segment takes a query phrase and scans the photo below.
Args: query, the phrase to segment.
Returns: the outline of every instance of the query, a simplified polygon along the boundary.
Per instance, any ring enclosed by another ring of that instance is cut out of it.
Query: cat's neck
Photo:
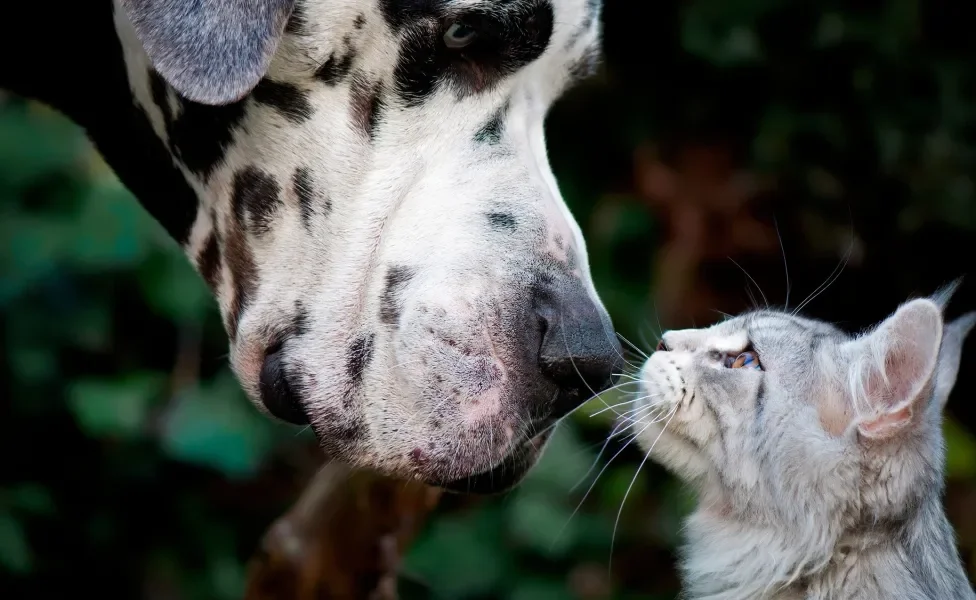
[[[956,550],[954,535],[938,498],[928,498],[910,519],[831,538],[824,528],[812,522],[806,532],[802,526],[791,528],[759,527],[717,511],[700,509],[689,518],[686,529],[688,541],[682,566],[687,598],[697,600],[886,600],[892,598],[911,600],[976,600]]]

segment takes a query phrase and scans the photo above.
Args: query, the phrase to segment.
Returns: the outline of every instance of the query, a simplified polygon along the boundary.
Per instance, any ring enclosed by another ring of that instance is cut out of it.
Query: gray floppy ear
[[[153,66],[169,84],[187,99],[204,104],[218,105],[234,102],[249,93],[264,75],[276,50],[287,21],[292,12],[295,0],[120,0],[123,11],[133,26]]]
[[[962,351],[965,340],[976,324],[976,311],[966,314],[945,325],[935,373],[935,380],[933,394],[933,408],[940,411],[944,408],[952,389],[955,384],[961,360]]]

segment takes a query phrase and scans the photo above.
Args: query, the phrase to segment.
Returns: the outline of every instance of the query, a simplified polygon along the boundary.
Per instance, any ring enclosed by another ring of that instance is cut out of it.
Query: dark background
[[[877,0],[854,3],[774,0],[607,1],[604,14],[606,62],[600,75],[559,102],[547,123],[551,159],[564,194],[586,234],[595,280],[621,334],[647,350],[661,328],[706,324],[756,302],[785,303],[788,265],[791,308],[829,281],[833,282],[803,310],[854,331],[881,319],[911,295],[925,295],[960,275],[970,274],[948,311],[953,315],[976,308],[973,242],[976,220],[976,45],[971,16],[947,0]],[[180,253],[106,169],[76,128],[45,108],[6,95],[0,101],[0,588],[6,598],[49,597],[66,586],[107,597],[195,600],[240,597],[247,560],[268,524],[289,506],[316,459],[313,440],[261,418],[244,398],[226,367],[226,340],[212,299]],[[628,447],[603,471],[584,503],[582,494],[621,444],[613,443],[587,475],[610,425],[598,401],[561,427],[543,461],[517,492],[472,506],[445,502],[407,558],[402,583],[403,597],[539,599],[675,597],[674,549],[690,498],[668,475],[646,464],[627,495],[642,454]],[[947,507],[971,575],[976,576],[976,342],[969,342],[950,410]]]

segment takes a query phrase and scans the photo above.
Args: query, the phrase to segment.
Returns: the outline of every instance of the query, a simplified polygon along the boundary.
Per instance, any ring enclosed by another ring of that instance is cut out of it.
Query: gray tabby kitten
[[[953,531],[942,509],[944,450],[941,413],[956,379],[964,339],[976,322],[976,312],[945,325],[942,312],[956,284],[929,298],[909,301],[869,332],[853,338],[827,323],[769,309],[745,314],[705,329],[669,331],[638,373],[641,391],[630,426],[649,455],[696,488],[699,504],[685,524],[686,545],[681,566],[687,597],[698,599],[952,600],[976,598],[959,559]]]

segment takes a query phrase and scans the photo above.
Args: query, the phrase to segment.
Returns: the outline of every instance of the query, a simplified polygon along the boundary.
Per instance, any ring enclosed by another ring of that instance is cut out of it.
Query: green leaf
[[[199,322],[208,311],[216,309],[211,293],[183,253],[175,248],[159,253],[145,263],[139,272],[139,282],[145,299],[158,313],[177,323]]]
[[[511,554],[503,545],[499,535],[501,514],[492,506],[468,515],[443,517],[432,522],[429,527],[412,546],[404,561],[404,571],[424,581],[435,595],[442,598],[457,598],[466,596],[491,595],[512,570]]]
[[[28,542],[26,534],[21,524],[9,511],[0,512],[0,564],[8,570],[22,574],[30,572],[33,566],[33,555]]]
[[[976,478],[976,439],[966,430],[961,427],[952,418],[946,418],[944,422],[944,432],[947,446],[946,469],[947,477],[963,480]]]
[[[77,164],[80,158],[90,148],[80,130],[65,118],[52,111],[38,111],[29,103],[16,108],[5,106],[0,112],[0,181],[17,188],[25,186],[49,173],[66,171]]]
[[[54,500],[47,489],[41,485],[32,483],[25,483],[9,489],[6,494],[7,500],[11,508],[36,515],[53,515],[56,511]]]
[[[509,596],[509,600],[574,600],[575,596],[568,590],[565,582],[555,579],[548,579],[532,578],[525,581],[519,582],[515,588]]]
[[[243,565],[229,553],[216,557],[211,563],[209,569],[209,577],[214,598],[234,600],[244,597],[246,582],[246,573]]]
[[[102,270],[132,266],[144,260],[153,244],[159,227],[124,187],[113,181],[103,185],[91,187],[86,195],[80,199],[81,205],[80,211],[72,222],[66,249],[68,259],[74,268]]]
[[[8,364],[14,376],[24,382],[34,383],[43,381],[57,374],[57,361],[54,351],[48,346],[31,347],[17,344],[8,349]]]
[[[524,483],[520,488],[564,494],[577,485],[589,470],[595,457],[593,452],[580,441],[575,424],[571,420],[560,424],[552,434],[544,452]]]
[[[551,556],[563,556],[572,548],[576,541],[578,531],[572,509],[561,502],[565,497],[545,494],[526,490],[520,490],[508,511],[509,528],[514,537],[537,554]]]
[[[0,306],[4,306],[56,269],[61,255],[63,254],[68,230],[64,225],[49,218],[42,218],[31,215],[5,212],[0,219],[0,239],[4,240],[4,251],[0,253]]]
[[[621,505],[629,499],[633,499],[634,492],[645,488],[645,473],[643,469],[638,473],[638,463],[632,464],[621,464],[621,466],[608,468],[606,472],[601,476],[601,505],[612,507],[615,514]]]
[[[216,469],[231,477],[248,477],[255,473],[273,446],[275,425],[247,400],[237,381],[229,370],[223,370],[211,381],[179,394],[164,420],[160,440],[164,451],[176,459]]]
[[[74,382],[68,389],[68,405],[80,426],[90,435],[96,437],[116,437],[134,439],[142,436],[153,400],[164,391],[166,384],[166,377],[159,373],[143,372],[130,374],[117,379],[85,379]]]

